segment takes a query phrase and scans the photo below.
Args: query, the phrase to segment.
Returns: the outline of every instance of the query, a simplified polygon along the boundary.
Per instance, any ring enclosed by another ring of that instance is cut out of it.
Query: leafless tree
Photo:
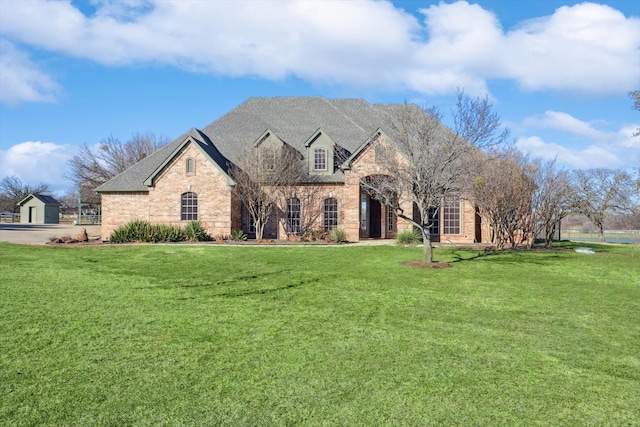
[[[35,186],[31,186],[22,182],[17,176],[8,176],[1,179],[0,182],[0,210],[6,211],[16,212],[18,208],[16,204],[31,194],[49,193],[49,184],[41,183]]]
[[[293,193],[293,188],[302,181],[303,169],[302,155],[290,146],[284,144],[278,147],[270,146],[259,146],[245,152],[237,162],[230,167],[230,174],[235,182],[234,191],[235,195],[245,207],[253,220],[256,231],[256,238],[262,240],[266,223],[282,201],[285,195]]]
[[[509,147],[493,153],[489,160],[483,163],[474,181],[472,194],[481,214],[489,220],[494,235],[493,239],[498,248],[502,249],[507,242],[512,248],[523,242],[531,242],[533,231],[532,196],[535,189],[534,169],[523,154],[513,147]]]
[[[629,91],[629,96],[633,101],[634,103],[632,108],[636,110],[640,111],[640,90],[635,90],[630,92]],[[637,128],[634,134],[635,137],[640,136],[640,128]]]
[[[572,192],[572,186],[569,171],[558,167],[555,159],[546,161],[538,159],[534,161],[535,173],[535,189],[533,193],[532,200],[533,215],[535,229],[534,232],[534,238],[542,237],[544,240],[544,246],[549,248],[553,241],[553,236],[560,221],[564,218],[571,212]]]
[[[640,90],[635,90],[630,92],[629,91],[629,96],[634,102],[632,108],[640,112]],[[640,157],[638,160],[637,166],[634,168],[636,176],[635,181],[635,188],[636,196],[640,198]],[[640,127],[634,132],[633,136],[640,139]]]
[[[92,189],[109,180],[160,148],[168,142],[168,138],[156,136],[153,132],[146,133],[136,133],[127,141],[123,143],[118,139],[111,136],[99,142],[98,148],[94,150],[85,143],[80,147],[79,153],[71,158],[68,162],[69,171],[64,175],[78,187],[83,184]]]
[[[371,177],[361,183],[372,196],[395,210],[397,216],[411,223],[420,230],[423,238],[425,263],[433,262],[430,228],[431,222],[428,214],[431,209],[439,210],[446,199],[461,196],[467,191],[471,170],[478,152],[503,143],[509,135],[508,130],[501,130],[501,121],[487,97],[472,98],[459,91],[456,108],[453,113],[454,129],[446,128],[441,122],[442,115],[436,107],[421,108],[413,104],[406,104],[396,107],[389,117],[390,141],[375,148],[377,160],[383,167],[385,173],[379,177]],[[398,200],[408,200],[417,206],[419,218],[407,214],[399,207]]]
[[[298,235],[302,236],[310,234],[313,235],[318,229],[318,222],[323,213],[323,201],[319,196],[321,188],[317,185],[307,182],[302,184],[299,180],[297,183],[292,182],[292,185],[287,185],[279,186],[277,190],[280,195],[276,205],[279,216],[280,223],[287,235]],[[287,215],[289,202],[299,203],[297,207],[298,211],[294,214],[295,218],[289,218]],[[301,176],[302,180],[307,181],[305,176]]]
[[[594,225],[597,229],[600,243],[604,241],[604,222],[606,214],[617,212],[632,212],[633,180],[627,172],[617,169],[601,169],[577,170],[572,174],[574,191],[572,201],[572,208],[575,212],[585,215]]]

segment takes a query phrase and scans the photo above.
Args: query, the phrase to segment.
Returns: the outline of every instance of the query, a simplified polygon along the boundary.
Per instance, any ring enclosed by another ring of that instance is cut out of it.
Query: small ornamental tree
[[[263,239],[265,225],[269,218],[282,200],[284,195],[292,193],[292,188],[301,181],[303,174],[303,164],[301,154],[290,146],[283,144],[279,147],[267,146],[258,146],[244,153],[238,161],[229,168],[230,175],[235,182],[233,192],[247,210],[254,223],[257,239]]]
[[[487,97],[472,98],[459,91],[456,107],[453,113],[453,129],[446,128],[441,122],[441,114],[435,106],[421,108],[414,104],[399,105],[390,110],[388,125],[390,142],[378,144],[376,158],[385,174],[363,180],[362,184],[373,197],[395,210],[396,215],[414,225],[421,232],[424,248],[424,262],[432,263],[433,259],[430,229],[431,225],[429,210],[439,210],[446,199],[463,195],[469,189],[469,176],[479,161],[478,151],[504,143],[510,131],[501,129],[501,121]],[[413,202],[418,215],[411,215],[401,210],[398,199]]]

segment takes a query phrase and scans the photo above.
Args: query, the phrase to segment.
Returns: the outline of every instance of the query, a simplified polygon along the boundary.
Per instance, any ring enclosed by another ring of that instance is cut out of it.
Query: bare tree
[[[254,223],[257,239],[263,239],[265,225],[284,198],[283,195],[292,194],[294,186],[300,183],[303,175],[303,166],[301,154],[286,144],[278,147],[268,146],[259,146],[244,153],[238,161],[230,167],[230,175],[235,182],[234,194],[246,208]]]
[[[535,188],[532,199],[535,231],[534,232],[534,238],[542,237],[544,240],[544,246],[548,248],[551,246],[556,228],[560,221],[564,218],[571,212],[572,192],[572,186],[569,172],[565,169],[559,168],[555,159],[547,161],[538,160],[534,162],[535,168]]]
[[[501,121],[487,97],[479,98],[469,98],[461,90],[458,94],[456,109],[453,113],[454,129],[448,129],[441,122],[441,114],[436,107],[421,108],[413,104],[400,105],[391,113],[388,126],[392,133],[389,145],[379,145],[375,156],[385,170],[384,176],[370,178],[361,182],[372,196],[395,210],[397,216],[411,223],[420,230],[423,238],[425,263],[433,262],[430,228],[432,226],[429,214],[430,210],[439,210],[447,198],[462,196],[468,188],[469,175],[479,150],[490,148],[504,142],[508,136],[508,130],[500,130]],[[404,212],[400,207],[397,200],[407,200],[414,203],[419,214],[415,217]]]
[[[493,239],[498,248],[502,249],[508,242],[513,249],[521,242],[531,242],[533,233],[532,196],[535,189],[534,170],[526,157],[512,146],[493,154],[492,158],[482,164],[480,170],[474,181],[472,194],[481,214],[488,219],[494,234]]]
[[[632,108],[640,112],[640,90],[635,90],[630,92],[629,91],[629,96],[634,102]],[[635,187],[636,195],[640,198],[640,159],[638,159],[638,166],[635,167],[636,178],[635,179]],[[635,137],[640,137],[640,127],[636,129],[633,135]]]
[[[7,210],[15,213],[17,209],[17,203],[31,194],[49,193],[49,184],[41,183],[35,186],[31,186],[22,182],[17,176],[8,176],[1,179],[0,182],[0,210]]]
[[[574,171],[573,182],[574,191],[572,199],[572,208],[575,212],[585,215],[594,225],[597,229],[600,242],[604,242],[604,222],[606,214],[616,212],[632,212],[632,198],[634,182],[628,173],[618,169],[600,169],[578,170]]]
[[[111,136],[99,142],[97,150],[92,150],[85,142],[80,148],[79,153],[71,158],[67,163],[70,169],[64,176],[69,179],[77,186],[84,184],[93,189],[117,175],[160,148],[168,142],[168,138],[156,136],[153,132],[136,133],[127,141],[123,143],[118,139]]]
[[[633,106],[632,108],[636,110],[640,111],[640,90],[635,90],[630,92],[629,91],[629,96],[634,102]],[[640,128],[637,128],[634,134],[632,135],[636,136],[640,136]]]

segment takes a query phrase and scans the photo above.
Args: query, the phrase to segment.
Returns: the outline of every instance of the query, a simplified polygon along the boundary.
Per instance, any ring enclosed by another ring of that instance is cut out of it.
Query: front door
[[[36,207],[29,207],[28,216],[28,222],[31,223],[35,222],[36,220]]]
[[[370,238],[382,238],[382,207],[379,201],[371,198],[370,203]]]

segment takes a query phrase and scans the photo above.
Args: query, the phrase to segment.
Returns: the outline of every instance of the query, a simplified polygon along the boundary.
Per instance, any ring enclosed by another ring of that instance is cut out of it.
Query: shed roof
[[[43,204],[48,205],[55,205],[59,206],[60,204],[56,199],[49,195],[39,194],[30,194],[30,195],[26,197],[19,202],[18,201],[17,205],[22,206],[27,203],[27,202],[33,198],[35,198],[43,203]]]

